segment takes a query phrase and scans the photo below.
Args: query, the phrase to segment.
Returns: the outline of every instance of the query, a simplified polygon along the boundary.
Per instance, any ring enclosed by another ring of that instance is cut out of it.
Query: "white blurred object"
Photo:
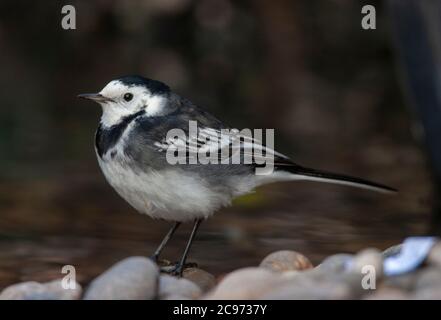
[[[417,268],[423,263],[436,241],[436,237],[409,237],[404,241],[400,252],[395,255],[385,258],[383,264],[384,274],[387,276],[393,276],[403,274],[411,271]]]

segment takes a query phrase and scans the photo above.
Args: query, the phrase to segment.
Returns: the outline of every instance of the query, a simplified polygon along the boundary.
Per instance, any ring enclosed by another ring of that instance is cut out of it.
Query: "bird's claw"
[[[171,265],[163,266],[160,269],[161,272],[169,274],[175,276],[181,277],[183,272],[186,268],[193,268],[197,267],[197,264],[195,263],[188,263],[184,264],[184,265],[179,262],[176,263]]]

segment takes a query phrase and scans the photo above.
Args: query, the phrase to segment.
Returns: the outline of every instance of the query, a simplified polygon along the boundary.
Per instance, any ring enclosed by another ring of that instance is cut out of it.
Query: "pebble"
[[[302,254],[294,251],[284,250],[272,253],[263,259],[259,266],[239,269],[217,279],[211,274],[197,267],[185,268],[182,278],[160,273],[158,267],[146,257],[131,257],[120,261],[91,282],[84,295],[84,299],[92,300],[97,299],[129,299],[133,300],[144,299],[182,300],[201,299],[321,299],[355,299],[378,300],[429,299],[441,299],[441,242],[437,242],[431,250],[424,265],[408,273],[392,276],[383,273],[383,259],[400,253],[401,245],[391,247],[383,252],[370,248],[361,251],[355,255],[347,254],[338,254],[328,257],[318,266],[314,268],[311,262]],[[74,290],[63,289],[59,279],[48,283],[26,282],[7,287],[0,294],[0,299],[40,300],[45,299],[73,300],[81,298],[82,288],[78,283]],[[363,287],[366,275],[371,274],[365,266],[372,266],[375,271],[375,289]]]
[[[279,274],[270,271],[263,268],[253,267],[239,269],[226,275],[222,280],[205,298],[208,299],[216,299],[220,300],[227,299],[257,299],[264,295],[268,290],[268,288],[271,288],[282,283],[283,279]]]
[[[323,261],[317,268],[323,271],[333,273],[338,273],[346,271],[352,260],[354,256],[350,254],[340,253],[342,254],[337,254],[330,256],[323,260]]]
[[[129,257],[117,263],[109,269],[92,281],[87,290],[84,297],[85,300],[146,300],[155,298],[159,273],[158,267],[150,259],[143,257]]]
[[[183,296],[176,294],[172,294],[167,296],[162,300],[190,300],[192,299],[186,296]]]
[[[211,274],[201,269],[197,268],[188,268],[183,271],[183,278],[187,279],[198,285],[202,291],[203,292],[207,292],[213,288],[216,284],[216,278]]]
[[[415,295],[411,298],[413,299],[420,300],[441,300],[441,287],[437,286],[439,287],[433,287],[427,288],[420,290],[416,291]]]
[[[375,290],[371,293],[367,294],[362,298],[365,300],[406,300],[411,298],[411,295],[404,291],[396,288],[384,287]]]
[[[330,280],[331,281],[314,281],[313,278],[305,278],[300,276],[290,281],[288,281],[282,285],[274,288],[269,288],[268,292],[261,297],[261,299],[274,300],[288,300],[296,299],[305,300],[333,300],[350,299],[352,296],[350,287],[346,284],[342,282]]]
[[[422,269],[415,273],[415,277],[416,279],[414,285],[416,291],[426,288],[435,287],[440,287],[441,289],[441,270],[435,267],[429,266],[427,267]]]
[[[162,274],[159,279],[159,283],[158,298],[162,300],[171,299],[178,299],[182,298],[191,299],[195,299],[199,298],[202,294],[202,290],[198,285],[187,279],[175,277],[167,274]]]
[[[284,272],[281,274],[283,278],[284,279],[288,281],[292,279],[296,280],[300,278],[302,279],[306,279],[310,281],[322,281],[328,278],[330,274],[319,268],[312,268],[314,269],[309,269],[302,271],[288,271]]]
[[[426,260],[429,265],[435,266],[439,268],[441,268],[441,241],[438,241],[431,249],[427,258],[427,260]]]
[[[360,274],[366,275],[371,270],[370,267],[375,271],[375,275],[376,279],[380,279],[382,277],[383,267],[383,258],[382,254],[378,249],[369,248],[361,251],[355,256],[350,266],[350,272],[354,272]]]
[[[388,277],[383,280],[383,283],[388,286],[400,289],[400,290],[409,291],[413,290],[415,286],[416,281],[416,277],[413,273],[410,273],[406,274]]]
[[[47,283],[29,282],[25,282],[12,285],[4,289],[0,294],[0,300],[76,300],[80,299],[82,292],[82,288],[77,282],[74,289],[63,289],[61,280],[55,280]]]
[[[384,250],[382,254],[384,260],[385,259],[389,257],[394,256],[400,253],[402,248],[402,244],[400,244],[387,248],[389,249]]]
[[[268,255],[268,256],[264,258],[260,264],[260,267],[268,269],[273,271],[282,272],[295,270],[296,271],[304,270],[313,268],[312,264],[307,257],[297,252],[288,250],[284,250],[280,251],[277,251]]]

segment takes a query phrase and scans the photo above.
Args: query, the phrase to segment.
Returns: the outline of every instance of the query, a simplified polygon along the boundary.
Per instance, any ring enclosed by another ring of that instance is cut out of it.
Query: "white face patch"
[[[117,80],[113,80],[100,91],[100,94],[107,98],[112,99],[112,101],[104,102],[100,102],[103,112],[101,122],[105,127],[110,127],[120,122],[122,118],[129,116],[143,109],[145,109],[147,116],[154,116],[159,115],[164,111],[164,107],[166,103],[166,97],[159,95],[153,95],[146,87],[140,86],[128,86]],[[133,97],[130,101],[125,101],[124,96],[127,92],[133,95]]]

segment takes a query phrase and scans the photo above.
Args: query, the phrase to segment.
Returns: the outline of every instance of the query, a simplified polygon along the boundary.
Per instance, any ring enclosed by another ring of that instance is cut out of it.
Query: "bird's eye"
[[[133,94],[131,93],[125,93],[123,97],[126,102],[127,100],[127,102],[131,100],[132,100],[133,96]]]

